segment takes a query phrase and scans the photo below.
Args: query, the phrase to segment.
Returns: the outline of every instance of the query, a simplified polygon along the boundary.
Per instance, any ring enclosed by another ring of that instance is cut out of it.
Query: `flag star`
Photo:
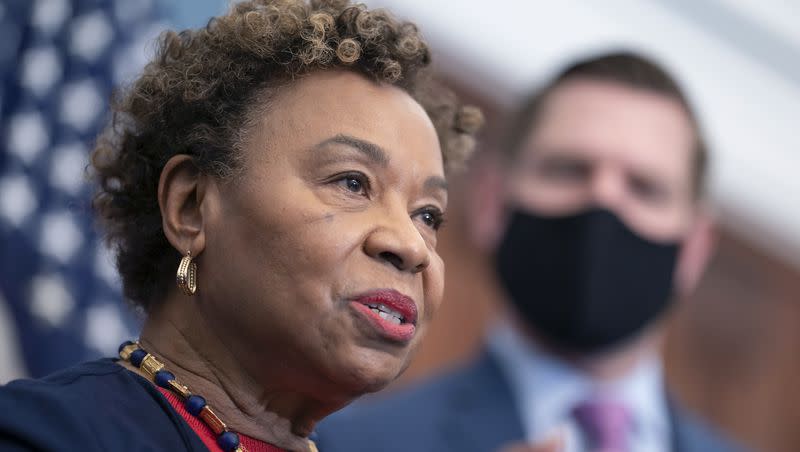
[[[86,319],[84,338],[85,342],[90,346],[98,350],[104,355],[109,355],[114,353],[119,343],[131,335],[122,320],[120,310],[118,306],[110,302],[98,302],[89,307],[86,311]]]
[[[103,101],[94,80],[89,78],[74,82],[64,87],[62,96],[60,112],[59,113],[61,122],[70,125],[80,132],[86,132],[93,123],[103,108]]]
[[[68,290],[62,278],[56,275],[50,275],[44,276],[40,275],[33,278],[31,285],[31,295],[29,303],[29,308],[32,315],[51,327],[61,327],[69,315],[75,309],[75,302]]]
[[[112,57],[112,75],[115,85],[128,84],[138,73],[142,66],[138,62],[140,53],[144,53],[138,50],[137,42],[120,48]]]
[[[86,148],[79,142],[75,142],[70,144],[60,146],[52,151],[53,155],[51,163],[50,174],[50,181],[54,187],[64,191],[74,196],[79,194],[80,190],[85,186],[84,169],[88,163],[88,157]]]
[[[40,241],[39,246],[41,252],[52,257],[65,264],[70,260],[83,244],[84,238],[81,231],[76,224],[72,215],[66,211],[55,213],[49,213],[45,215],[42,220]]]
[[[61,77],[62,73],[62,66],[57,51],[52,47],[48,46],[30,50],[23,56],[21,76],[21,84],[39,97],[45,96]]]
[[[27,218],[31,215],[38,206],[37,199],[30,183],[26,177],[21,174],[7,176],[0,181],[0,215],[9,223],[18,228],[22,225]]]
[[[112,41],[113,35],[113,30],[106,15],[100,11],[99,11],[80,17],[74,20],[71,26],[71,32],[70,51],[74,54],[79,56],[89,61],[95,61],[99,57]]]
[[[39,112],[33,111],[34,112],[19,113],[12,117],[9,121],[7,140],[7,148],[29,166],[49,144],[49,133],[44,120]]]
[[[56,33],[70,16],[72,12],[69,0],[35,0],[32,20],[33,24],[43,32],[50,34]]]
[[[112,57],[113,62],[112,69],[113,77],[115,84],[124,84],[128,82],[140,72],[142,67],[144,67],[151,57],[149,44],[156,38],[167,25],[162,23],[149,23],[145,26],[139,26],[132,42],[125,46],[120,48]]]

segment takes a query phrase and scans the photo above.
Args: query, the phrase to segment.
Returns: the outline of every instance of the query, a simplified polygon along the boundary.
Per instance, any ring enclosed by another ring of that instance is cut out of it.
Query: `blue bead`
[[[162,370],[155,373],[155,383],[162,388],[169,389],[169,382],[175,379],[175,375],[168,371]]]
[[[218,445],[226,452],[231,452],[235,450],[239,445],[239,435],[233,432],[227,431],[221,434],[217,439]]]
[[[196,395],[191,395],[185,402],[185,406],[188,412],[194,416],[199,416],[202,409],[206,406],[206,402],[204,398],[200,396]]]
[[[118,353],[122,353],[123,348],[125,348],[125,347],[133,344],[133,342],[131,341],[125,341],[120,345],[118,349]]]
[[[147,354],[148,353],[141,349],[136,349],[131,353],[130,357],[130,361],[134,366],[138,368]]]

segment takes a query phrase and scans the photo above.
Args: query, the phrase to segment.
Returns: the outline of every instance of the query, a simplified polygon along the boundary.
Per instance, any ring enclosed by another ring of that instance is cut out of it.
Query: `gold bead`
[[[134,343],[123,347],[124,348],[120,351],[119,355],[122,360],[127,361],[129,360],[130,356],[131,353],[135,350],[139,348],[139,347],[138,343]]]
[[[178,393],[184,400],[189,398],[188,397],[192,395],[186,386],[181,384],[176,380],[172,380],[168,382],[170,389]]]
[[[201,411],[199,415],[202,420],[209,426],[216,435],[218,435],[227,430],[227,426],[213,411],[207,404]]]
[[[150,379],[154,379],[156,373],[164,368],[164,364],[158,361],[153,355],[147,354],[143,359],[141,364],[140,369],[150,377]]]

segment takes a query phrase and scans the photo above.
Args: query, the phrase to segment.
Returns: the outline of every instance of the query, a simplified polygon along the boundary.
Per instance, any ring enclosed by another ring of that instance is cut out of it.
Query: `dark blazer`
[[[317,430],[317,442],[320,452],[494,452],[508,443],[522,440],[525,436],[519,415],[509,387],[497,364],[489,353],[485,353],[468,367],[441,376],[421,385],[381,400],[357,404],[331,416],[320,424]],[[743,450],[724,440],[700,421],[671,404],[670,413],[672,424],[674,450],[678,452],[722,452]]]

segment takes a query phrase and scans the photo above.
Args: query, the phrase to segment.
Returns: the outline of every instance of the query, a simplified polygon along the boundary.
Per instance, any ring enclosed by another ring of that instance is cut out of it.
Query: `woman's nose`
[[[405,211],[401,214],[384,216],[379,223],[367,237],[364,246],[364,250],[370,257],[392,266],[401,271],[416,273],[423,271],[430,263],[431,257],[428,245],[412,219]]]

